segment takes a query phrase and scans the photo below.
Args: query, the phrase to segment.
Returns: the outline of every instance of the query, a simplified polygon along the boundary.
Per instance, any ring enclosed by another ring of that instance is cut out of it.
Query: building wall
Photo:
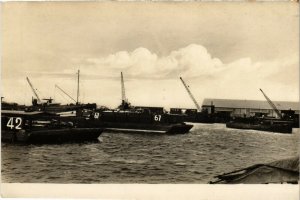
[[[271,109],[260,109],[242,108],[229,108],[219,107],[215,107],[215,113],[224,112],[229,112],[231,117],[249,117],[257,115],[263,115],[267,116],[276,117],[276,112],[275,112]],[[210,109],[210,106],[202,106],[203,109]]]

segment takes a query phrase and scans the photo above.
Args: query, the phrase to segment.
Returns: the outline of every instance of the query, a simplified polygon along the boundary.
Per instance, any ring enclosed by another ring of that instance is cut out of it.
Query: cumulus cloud
[[[103,77],[113,77],[118,78],[120,71],[123,71],[127,79],[177,79],[181,76],[187,79],[192,79],[213,80],[218,81],[218,84],[233,85],[239,85],[245,88],[270,84],[279,85],[285,84],[294,87],[298,87],[295,85],[299,82],[298,71],[298,66],[299,60],[297,54],[287,57],[269,61],[253,62],[250,57],[238,59],[229,63],[224,63],[219,59],[212,56],[204,46],[196,44],[190,44],[188,46],[172,51],[166,56],[159,56],[155,53],[143,47],[138,48],[131,52],[121,51],[104,57],[96,58],[89,58],[84,61],[84,69],[85,73],[90,75],[90,77],[94,76]]]
[[[96,70],[100,73],[104,71],[107,73],[113,73],[117,70],[123,70],[128,77],[143,78],[147,77],[158,78],[174,78],[180,76],[178,75],[189,77],[195,77],[203,75],[211,75],[221,70],[224,65],[218,58],[213,58],[208,52],[206,48],[200,45],[192,44],[191,45],[171,52],[169,55],[160,57],[156,54],[149,51],[148,49],[140,47],[131,52],[122,51],[100,58],[90,58],[86,60],[91,70]]]

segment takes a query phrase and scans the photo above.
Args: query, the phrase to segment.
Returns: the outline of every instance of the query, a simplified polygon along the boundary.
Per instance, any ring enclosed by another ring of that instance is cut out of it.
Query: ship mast
[[[79,104],[79,80],[80,74],[80,70],[79,69],[77,75],[78,73],[77,81],[77,99],[76,104]]]
[[[37,102],[40,103],[41,103],[41,100],[38,95],[33,86],[28,77],[26,77],[26,79],[30,86],[33,92],[37,99]]]
[[[123,76],[123,74],[121,71],[121,90],[122,102],[122,106],[124,106],[127,101],[125,92],[125,88]]]
[[[181,76],[180,79],[182,83],[187,91],[190,97],[194,103],[196,107],[199,112],[201,111],[201,109],[199,105],[194,97],[186,84],[182,78]]]
[[[263,91],[261,88],[260,90],[268,102],[270,106],[271,106],[278,116],[278,117],[282,118],[282,116],[280,112],[275,105],[268,97]]]

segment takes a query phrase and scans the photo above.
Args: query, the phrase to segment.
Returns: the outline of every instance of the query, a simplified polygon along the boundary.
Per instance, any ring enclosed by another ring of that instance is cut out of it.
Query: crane
[[[194,103],[198,111],[201,111],[201,109],[199,105],[194,97],[188,87],[182,78],[181,76],[180,79],[188,93],[190,97]]]
[[[61,88],[57,85],[54,86],[57,88],[70,98],[72,100],[76,103],[77,103],[75,99],[68,94]]]
[[[41,103],[41,99],[39,97],[32,84],[30,81],[31,80],[27,77],[26,76],[27,81],[29,84],[33,92],[37,99],[37,102],[40,103]]]
[[[275,105],[268,97],[263,91],[261,88],[260,90],[268,102],[270,106],[271,106],[278,116],[278,117],[282,118],[282,116],[280,112]]]

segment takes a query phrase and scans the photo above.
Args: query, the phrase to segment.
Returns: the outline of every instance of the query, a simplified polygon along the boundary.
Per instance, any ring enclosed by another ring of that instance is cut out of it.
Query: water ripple
[[[121,133],[117,134],[103,133],[99,143],[70,144],[58,145],[20,145],[2,144],[2,181],[9,182],[52,183],[206,183],[216,175],[221,173],[238,169],[258,163],[269,162],[274,160],[297,155],[299,136],[299,129],[293,130],[293,134],[289,135],[247,130],[226,129],[225,124],[194,124],[195,126],[189,134],[181,135],[165,135],[129,134]]]

